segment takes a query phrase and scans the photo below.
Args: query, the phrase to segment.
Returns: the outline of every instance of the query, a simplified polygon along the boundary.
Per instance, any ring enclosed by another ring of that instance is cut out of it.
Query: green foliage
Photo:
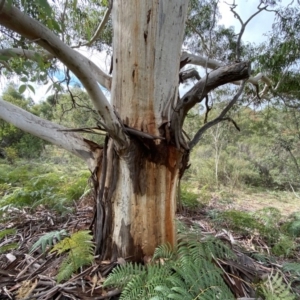
[[[54,231],[46,233],[46,234],[39,238],[39,240],[33,244],[30,250],[30,253],[32,253],[38,248],[41,246],[42,253],[45,253],[47,245],[48,247],[52,247],[54,240],[61,241],[63,237],[67,236],[67,232],[63,229],[59,231]]]
[[[224,224],[234,231],[247,236],[251,236],[256,235],[262,237],[268,244],[271,248],[274,255],[288,257],[292,256],[297,246],[292,234],[289,234],[285,228],[289,228],[289,222],[280,226],[280,220],[282,217],[280,213],[276,208],[268,207],[253,213],[231,210],[218,213],[215,217],[215,222],[223,226]]]
[[[5,155],[9,162],[12,162],[18,158],[16,157],[29,158],[34,158],[38,157],[41,153],[46,143],[40,139],[29,134],[0,119],[0,147],[3,147]],[[32,113],[39,115],[40,112],[36,109],[32,100],[26,98],[17,91],[14,86],[9,86],[5,91],[2,96],[3,100],[7,101],[24,109]]]
[[[218,216],[218,221],[225,222],[226,222],[227,226],[232,229],[237,231],[242,234],[248,235],[249,233],[254,234],[258,234],[263,230],[263,226],[262,225],[255,217],[250,214],[246,212],[241,211],[229,210],[230,211],[225,211],[220,213]]]
[[[153,263],[146,266],[128,263],[118,267],[113,270],[104,283],[104,287],[111,286],[116,286],[122,289],[121,299],[206,299],[234,299],[233,295],[225,283],[222,277],[222,271],[213,262],[215,258],[234,257],[232,251],[224,245],[214,239],[208,239],[201,243],[194,238],[180,242],[177,249],[172,249],[168,244],[162,245],[156,249],[153,259]]]
[[[296,244],[294,240],[289,236],[282,234],[280,234],[278,239],[274,246],[272,248],[272,253],[277,256],[289,257],[293,255],[296,248]]]
[[[4,253],[10,250],[16,249],[18,247],[18,243],[8,243],[2,242],[0,248],[0,254]],[[15,228],[9,228],[0,231],[0,241],[10,235],[15,235],[17,231]]]
[[[16,233],[16,229],[14,228],[8,228],[10,229],[5,229],[0,231],[0,239],[1,239],[8,235],[14,235]]]
[[[191,154],[192,165],[183,179],[189,182],[195,182],[200,186],[208,186],[210,190],[217,188],[223,185],[230,188],[242,188],[246,185],[250,186],[290,190],[292,185],[296,191],[300,188],[299,176],[300,172],[299,163],[300,159],[299,142],[299,122],[300,114],[298,110],[281,106],[271,106],[256,110],[248,108],[238,107],[230,115],[241,129],[240,133],[230,124],[223,122],[208,130],[203,136],[200,144],[196,146]],[[199,109],[192,118],[186,117],[185,129],[192,137],[196,129],[202,126],[204,115]],[[209,117],[213,119],[224,106],[220,99],[215,106],[216,112]],[[225,90],[223,97],[227,94]]]
[[[195,193],[190,191],[187,186],[188,185],[181,184],[180,191],[180,201],[184,208],[185,207],[190,209],[194,209],[200,206],[200,203],[198,199],[199,198],[198,194]]]
[[[287,286],[283,281],[283,279],[278,272],[273,276],[268,276],[268,277],[260,286],[257,292],[263,296],[265,300],[294,300],[296,299],[294,295],[292,294],[290,290],[290,286]]]
[[[52,252],[57,252],[57,254],[61,254],[68,251],[68,256],[64,259],[59,269],[58,273],[56,277],[58,282],[62,281],[67,280],[71,277],[72,273],[76,272],[79,268],[86,265],[91,264],[94,258],[93,254],[94,250],[94,245],[92,242],[92,236],[90,231],[78,231],[70,236],[65,238],[55,245],[51,251]]]
[[[292,262],[286,262],[288,263],[284,263],[282,268],[284,272],[289,272],[294,276],[295,276],[298,281],[300,280],[300,263]]]
[[[294,212],[290,217],[284,224],[282,227],[283,230],[287,232],[290,236],[295,237],[300,237],[300,212]]]
[[[43,205],[61,212],[68,211],[73,203],[73,200],[77,200],[84,192],[88,183],[88,179],[90,175],[89,171],[84,171],[47,164],[32,163],[27,162],[24,164],[19,164],[13,168],[5,164],[0,164],[0,197],[0,208],[11,204],[12,205],[18,207],[27,206],[34,208],[39,205]]]

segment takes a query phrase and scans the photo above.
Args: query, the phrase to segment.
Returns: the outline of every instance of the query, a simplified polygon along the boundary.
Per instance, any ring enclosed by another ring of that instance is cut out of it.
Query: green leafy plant
[[[91,264],[94,258],[93,254],[94,252],[94,245],[92,242],[92,236],[90,231],[85,230],[79,231],[66,238],[62,240],[54,246],[51,252],[57,252],[57,254],[61,254],[68,251],[68,256],[64,259],[60,267],[56,278],[58,282],[69,279],[73,273],[81,267],[86,265]]]
[[[300,212],[295,212],[290,216],[288,221],[284,224],[283,223],[282,229],[288,234],[293,237],[300,237]]]
[[[29,206],[33,209],[40,205],[44,205],[48,208],[52,208],[62,213],[69,212],[73,204],[73,200],[79,199],[84,192],[87,186],[90,173],[87,171],[83,171],[76,169],[70,170],[65,167],[61,168],[50,164],[32,163],[25,163],[13,168],[9,165],[1,164],[0,171],[0,202],[0,208],[11,204],[12,206],[17,207]]]
[[[271,276],[268,276],[266,280],[262,282],[258,290],[258,293],[263,296],[265,300],[296,300],[295,296],[291,293],[289,284],[288,287],[283,281],[283,279],[278,272],[274,276],[270,275]]]
[[[182,184],[181,186],[180,195],[180,199],[182,206],[187,208],[190,209],[196,209],[196,208],[201,206],[200,202],[198,201],[199,195],[189,190],[188,186],[186,184]]]
[[[44,235],[38,239],[38,241],[33,244],[30,250],[30,253],[32,253],[38,248],[41,246],[42,253],[45,253],[46,249],[47,246],[52,247],[52,246],[54,239],[58,241],[61,241],[63,237],[67,236],[67,232],[63,229],[62,230],[49,232]]]
[[[292,256],[293,253],[296,248],[296,244],[294,240],[290,237],[286,235],[282,234],[281,233],[278,239],[278,240],[272,248],[272,251],[274,255],[279,256],[288,257]]]
[[[216,267],[213,260],[219,257],[234,257],[233,252],[223,244],[214,239],[208,239],[201,243],[196,239],[192,240],[182,240],[176,249],[172,249],[171,245],[165,244],[157,248],[154,255],[152,264],[146,266],[129,263],[118,267],[113,270],[104,283],[104,287],[115,286],[122,289],[121,299],[171,299],[208,299],[235,299],[222,277],[222,270]]]
[[[18,243],[11,243],[9,242],[7,243],[4,241],[0,243],[0,254],[3,253],[4,253],[10,250],[15,249],[18,247]],[[14,228],[8,228],[10,229],[5,229],[0,231],[0,241],[4,238],[10,235],[15,235],[16,233],[16,229]]]
[[[283,264],[283,270],[286,272],[290,272],[300,277],[300,263],[290,262]]]

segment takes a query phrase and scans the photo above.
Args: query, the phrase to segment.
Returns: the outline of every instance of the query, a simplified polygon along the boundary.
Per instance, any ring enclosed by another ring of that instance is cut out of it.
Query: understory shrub
[[[18,207],[27,206],[34,208],[39,205],[43,205],[49,208],[53,208],[59,211],[63,211],[68,210],[71,205],[73,200],[78,200],[88,186],[88,179],[90,175],[89,171],[75,170],[70,171],[67,167],[58,169],[58,167],[48,164],[35,164],[26,162],[26,164],[18,165],[13,168],[6,165],[0,166],[0,207],[11,205]]]

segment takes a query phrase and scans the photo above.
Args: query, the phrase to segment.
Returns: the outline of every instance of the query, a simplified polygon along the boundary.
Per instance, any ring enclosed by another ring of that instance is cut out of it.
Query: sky
[[[265,34],[271,30],[272,25],[274,18],[274,13],[263,12],[262,12],[253,19],[250,22],[246,28],[243,37],[243,41],[257,43],[263,42],[266,38]],[[222,18],[219,24],[223,24],[227,27],[234,26],[236,32],[239,32],[241,26],[239,22],[233,15],[227,3],[232,3],[233,0],[220,0],[219,3],[220,12],[222,16]],[[243,21],[246,21],[257,9],[258,0],[236,0],[235,2],[237,5],[236,10],[238,14],[239,14]],[[84,55],[88,57],[103,69],[107,72],[109,67],[110,60],[108,59],[106,54],[87,51],[82,49],[80,52]],[[46,95],[46,92],[50,85],[40,86],[34,85],[36,90],[35,94],[34,94],[28,90],[24,94],[33,98],[35,102],[45,99],[51,92],[50,90]],[[6,84],[5,79],[0,78],[0,92]],[[189,87],[185,87],[184,90],[181,87],[181,95]],[[290,2],[286,0],[282,0],[282,4],[286,4]]]
[[[243,41],[247,42],[251,42],[260,43],[267,39],[266,38],[265,34],[272,29],[272,25],[274,20],[274,13],[270,12],[262,11],[257,15],[249,22],[243,35]],[[244,23],[248,20],[251,15],[257,11],[258,0],[237,0],[235,2],[237,6],[235,10],[239,15]],[[219,6],[222,17],[221,24],[224,24],[226,26],[234,26],[236,32],[239,32],[241,25],[238,19],[234,17],[227,3],[232,3],[232,0],[225,1],[221,0]],[[289,1],[283,0],[281,4],[289,3]]]

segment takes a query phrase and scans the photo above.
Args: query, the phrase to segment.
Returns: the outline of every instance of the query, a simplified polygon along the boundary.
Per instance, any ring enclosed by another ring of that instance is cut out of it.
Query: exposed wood
[[[161,134],[160,125],[171,117],[171,108],[176,104],[178,97],[178,80],[181,46],[188,3],[184,0],[166,1],[138,0],[130,1],[114,0],[112,14],[114,31],[113,76],[111,100],[117,113],[120,123],[124,123],[123,130],[129,134],[129,146],[121,151],[117,150],[114,143],[111,139],[107,151],[107,163],[105,187],[102,202],[105,209],[104,216],[98,215],[104,222],[104,227],[96,229],[104,243],[98,250],[99,254],[103,257],[129,257],[134,260],[141,260],[146,255],[152,255],[156,246],[165,242],[176,244],[175,220],[176,202],[176,194],[182,155],[173,145],[169,145]]]

